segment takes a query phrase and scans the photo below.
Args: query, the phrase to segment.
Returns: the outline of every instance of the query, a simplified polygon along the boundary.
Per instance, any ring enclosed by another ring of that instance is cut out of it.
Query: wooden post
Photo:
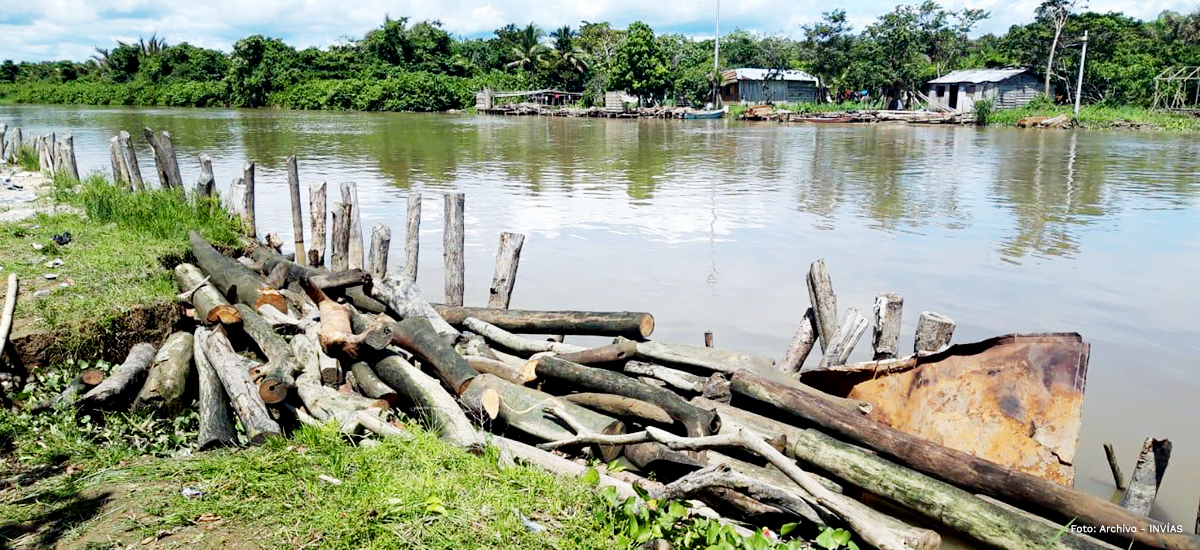
[[[419,242],[419,230],[421,211],[421,195],[417,193],[410,193],[408,197],[405,242],[405,256],[404,275],[413,282],[417,281]]]
[[[707,348],[713,348],[713,331],[704,331],[704,346]]]
[[[7,129],[7,124],[0,123],[0,162],[7,162],[8,157],[7,152],[7,143],[6,139]]]
[[[43,149],[45,150],[47,158],[47,169],[52,175],[55,171],[55,168],[57,164],[57,149],[56,151],[57,138],[55,132],[51,132],[45,136],[43,142]]]
[[[823,259],[819,259],[811,264],[807,282],[811,304],[815,314],[817,331],[823,351],[828,349],[832,337],[839,327],[838,319],[836,297]]]
[[[109,141],[110,147],[110,162],[114,184],[117,185],[128,182],[128,175],[124,169],[124,163],[120,153],[120,149],[117,136],[113,136]]]
[[[786,373],[799,373],[816,340],[818,332],[814,308],[809,307],[805,312],[784,356],[777,366],[778,369]]]
[[[308,255],[305,249],[303,227],[304,226],[301,205],[297,160],[295,156],[291,154],[286,160],[289,186],[290,190],[293,219],[294,247],[295,262],[305,266],[308,262]]]
[[[452,306],[462,306],[464,302],[464,282],[465,260],[463,253],[465,243],[464,226],[465,196],[462,192],[444,194],[444,220],[443,237],[445,276],[445,284],[446,304]]]
[[[201,176],[197,183],[196,190],[196,194],[202,196],[212,196],[215,191],[215,176],[212,167],[212,162],[211,157],[207,154],[200,154],[199,158],[201,169]]]
[[[308,265],[321,268],[324,264],[326,247],[326,182],[321,182],[319,186],[315,182],[310,185],[309,195],[310,201],[311,235],[312,246],[309,250]]]
[[[245,220],[245,185],[242,178],[236,178],[232,181],[228,195],[223,200],[224,205],[228,213],[242,221],[244,230]]]
[[[949,345],[956,326],[955,322],[947,316],[931,311],[921,312],[917,326],[914,348],[914,352],[935,352]]]
[[[1112,444],[1110,443],[1104,443],[1103,446],[1114,480],[1115,486],[1118,490],[1126,490],[1127,486]]]
[[[873,360],[889,359],[897,356],[903,304],[903,298],[900,294],[892,292],[884,292],[877,295],[874,308],[875,326],[872,342],[874,354]]]
[[[330,267],[334,271],[342,271],[348,269],[349,228],[350,205],[342,203],[334,203],[332,214],[332,223]]]
[[[182,189],[183,186],[174,147],[168,131],[162,131],[156,134],[150,128],[143,128],[143,135],[149,143],[154,154],[156,169],[164,189],[177,188]]]
[[[255,193],[255,163],[251,162],[246,162],[243,168],[244,175],[242,180],[244,184],[245,188],[243,215],[244,222],[247,228],[247,234],[252,240],[256,240],[257,231],[256,222],[256,210],[255,206],[256,202]]]
[[[19,126],[14,128],[12,136],[12,148],[11,155],[15,160],[19,155],[24,144],[23,143],[22,129]]]
[[[126,131],[120,131],[118,135],[118,141],[120,152],[124,165],[124,169],[129,176],[129,180],[132,190],[137,191],[145,191],[145,184],[138,165],[136,153],[131,140],[131,135]]]
[[[62,165],[67,175],[76,181],[80,181],[74,148],[73,137],[71,134],[65,134],[62,140]]]
[[[1166,470],[1172,449],[1172,443],[1166,439],[1147,438],[1144,443],[1136,465],[1130,480],[1128,489],[1122,499],[1120,505],[1134,513],[1148,517],[1157,495],[1158,490]]]
[[[373,227],[370,254],[369,271],[375,280],[381,280],[386,276],[391,237],[391,231],[388,225],[378,224]]]
[[[501,232],[494,277],[490,288],[488,308],[508,309],[518,268],[521,249],[525,238],[523,234],[507,232]]]
[[[348,226],[348,247],[346,251],[349,269],[360,269],[364,267],[364,260],[363,239],[360,222],[360,206],[357,199],[357,188],[355,182],[345,182],[341,184],[342,200],[343,207],[348,208],[345,221]]]
[[[834,334],[824,351],[819,368],[828,365],[838,365],[845,364],[851,352],[864,333],[868,323],[855,308],[848,308],[845,320]]]

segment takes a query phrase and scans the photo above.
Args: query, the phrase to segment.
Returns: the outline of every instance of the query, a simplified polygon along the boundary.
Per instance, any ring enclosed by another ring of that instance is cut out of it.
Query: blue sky
[[[647,2],[643,0],[561,0],[552,4],[541,0],[341,0],[210,0],[206,2],[164,2],[160,0],[0,0],[0,59],[31,60],[65,59],[82,60],[92,55],[92,46],[110,47],[117,40],[131,41],[157,33],[171,44],[183,42],[226,50],[240,37],[256,33],[280,37],[298,47],[331,45],[348,36],[358,37],[381,22],[385,15],[441,20],[450,32],[464,36],[484,36],[507,22],[523,23],[533,21],[547,30],[565,24],[576,26],[582,21],[609,21],[622,28],[633,20],[644,20],[657,30],[679,32],[697,36],[712,36],[716,0],[685,0],[673,2]],[[811,0],[726,0],[721,7],[722,32],[738,27],[762,33],[781,33],[798,37],[801,26],[820,18],[820,13],[839,7],[847,11],[855,28],[860,28],[894,7],[893,0],[866,0],[850,4],[834,4]],[[942,5],[954,9],[969,7],[990,10],[993,17],[981,25],[982,32],[1002,32],[1011,25],[1029,21],[1039,0],[945,0]],[[1149,20],[1164,10],[1191,11],[1198,6],[1197,0],[1091,0],[1089,8],[1095,11],[1118,11]]]

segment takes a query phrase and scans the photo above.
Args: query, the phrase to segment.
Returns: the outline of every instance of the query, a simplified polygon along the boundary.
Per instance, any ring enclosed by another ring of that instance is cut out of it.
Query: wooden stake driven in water
[[[818,329],[814,309],[810,306],[805,312],[783,358],[777,366],[779,370],[791,374],[798,373],[802,368],[803,364],[816,342]]]
[[[215,177],[212,167],[212,158],[207,154],[200,154],[199,159],[201,170],[201,175],[196,186],[196,194],[203,196],[213,196],[216,184]]]
[[[837,309],[836,295],[833,290],[830,278],[823,259],[819,259],[811,264],[810,270],[807,281],[811,304],[815,314],[817,331],[821,344],[823,352],[828,349],[831,340],[839,325]]]
[[[452,306],[462,306],[464,302],[464,273],[465,269],[464,248],[465,242],[464,227],[465,195],[461,193],[446,193],[444,197],[444,220],[443,237],[445,276],[445,286],[446,304]]]
[[[143,135],[150,145],[154,155],[156,169],[163,189],[177,188],[182,189],[183,185],[174,146],[169,132],[163,131],[156,133],[148,128],[143,128]]]
[[[346,251],[349,269],[360,269],[364,267],[363,237],[360,222],[360,205],[357,199],[357,188],[355,182],[345,182],[341,184],[342,204],[348,207],[347,216],[344,222],[348,227],[348,247]]]
[[[874,308],[875,327],[872,342],[874,355],[873,360],[889,359],[897,356],[903,305],[903,298],[900,294],[892,292],[884,292],[877,295]]]
[[[288,181],[291,199],[293,223],[294,245],[295,262],[300,265],[307,265],[309,260],[304,243],[303,218],[301,204],[297,162],[296,157],[293,155],[286,158]]]
[[[243,218],[247,228],[248,236],[252,239],[256,239],[257,234],[256,217],[256,205],[255,190],[256,186],[255,177],[255,163],[251,162],[244,163],[243,173],[243,183],[245,187]]]
[[[145,190],[145,186],[138,163],[136,152],[133,146],[130,133],[123,130],[118,133],[118,140],[119,148],[125,170],[129,177],[131,189],[135,191],[141,191]]]
[[[312,245],[309,251],[308,265],[318,268],[324,266],[326,247],[326,183],[322,181],[319,185],[315,182],[310,185],[309,191]]]
[[[1147,438],[1144,443],[1134,470],[1131,476],[1128,488],[1121,501],[1121,506],[1134,513],[1144,516],[1149,516],[1155,500],[1169,461],[1172,449],[1172,443],[1166,439]]]
[[[332,223],[330,249],[330,268],[335,271],[340,271],[348,269],[348,249],[350,240],[349,229],[349,205],[342,203],[334,203],[332,210]]]
[[[501,232],[494,276],[489,293],[488,308],[508,309],[519,265],[520,254],[525,236],[519,233]]]
[[[372,229],[372,236],[369,260],[369,273],[375,278],[380,280],[386,277],[391,237],[391,232],[390,227],[382,224],[377,224]]]
[[[63,172],[74,181],[80,180],[74,147],[73,136],[67,133],[62,140],[62,153],[60,156]]]
[[[417,193],[410,193],[407,200],[407,212],[405,242],[405,255],[404,276],[413,282],[417,281],[419,246],[419,230],[421,211],[421,196]]]
[[[947,316],[931,311],[921,312],[917,326],[914,348],[914,352],[936,352],[949,345],[956,326],[955,322]]]
[[[1127,487],[1125,478],[1119,465],[1119,461],[1115,453],[1112,443],[1104,443],[1103,446],[1110,469],[1114,479],[1115,487],[1119,490],[1125,490]]]

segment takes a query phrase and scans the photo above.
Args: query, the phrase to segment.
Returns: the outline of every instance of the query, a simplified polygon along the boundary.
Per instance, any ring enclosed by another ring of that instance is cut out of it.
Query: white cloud
[[[451,33],[469,36],[485,35],[509,22],[523,24],[532,21],[548,29],[566,24],[577,25],[582,21],[610,21],[621,28],[633,20],[642,20],[656,28],[710,37],[716,0],[697,0],[693,2],[646,2],[642,0],[565,0],[548,9],[544,0],[448,0],[440,2],[409,0],[364,0],[349,4],[332,0],[224,0],[170,3],[146,0],[51,0],[33,3],[26,0],[0,0],[0,57],[20,60],[85,59],[92,54],[92,46],[110,47],[116,40],[133,40],[156,33],[171,43],[185,42],[228,50],[236,39],[255,33],[281,37],[299,47],[332,45],[344,37],[358,37],[381,22],[386,13],[394,17],[408,16],[414,20],[439,19]],[[780,2],[773,0],[742,0],[721,5],[722,30],[740,27],[760,32],[799,35],[801,25],[817,20],[822,12],[837,8],[814,0]],[[1029,21],[1038,0],[943,0],[943,4],[952,9],[970,7],[991,10],[992,18],[979,26],[982,32],[1003,32],[1011,25]],[[1119,11],[1142,19],[1153,18],[1163,10],[1188,11],[1194,7],[1187,0],[1152,0],[1136,3],[1129,0],[1091,0],[1090,9],[1103,12]],[[894,7],[894,1],[872,0],[844,6],[857,30]]]

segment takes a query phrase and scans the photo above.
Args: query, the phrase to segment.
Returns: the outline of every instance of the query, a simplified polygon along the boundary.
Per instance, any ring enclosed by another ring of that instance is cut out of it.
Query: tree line
[[[238,40],[229,53],[180,43],[171,46],[158,36],[101,49],[88,61],[0,63],[0,95],[17,102],[251,107],[272,106],[309,109],[389,110],[427,111],[468,108],[477,89],[557,89],[582,93],[586,104],[600,103],[605,90],[625,90],[646,100],[701,104],[710,99],[714,84],[712,40],[658,32],[640,21],[618,30],[608,23],[589,22],[545,31],[534,24],[505,26],[484,39],[452,36],[439,22],[387,17],[380,27],[331,47],[298,49],[277,38],[255,35]],[[1044,80],[1046,95],[1064,102],[1073,96],[1082,34],[1090,33],[1083,93],[1084,102],[1148,106],[1153,100],[1153,76],[1174,65],[1200,65],[1200,10],[1186,15],[1168,11],[1148,22],[1117,13],[1084,12],[1071,0],[1044,0],[1026,24],[1013,26],[1004,33],[970,37],[971,31],[991,14],[978,9],[949,10],[930,0],[923,3],[899,5],[860,30],[852,27],[842,9],[824,13],[820,21],[804,26],[798,37],[736,30],[721,37],[719,67],[763,67],[772,75],[795,68],[820,77],[829,98],[842,97],[842,91],[868,90],[876,98],[921,90],[925,81],[959,68],[1027,67]]]

